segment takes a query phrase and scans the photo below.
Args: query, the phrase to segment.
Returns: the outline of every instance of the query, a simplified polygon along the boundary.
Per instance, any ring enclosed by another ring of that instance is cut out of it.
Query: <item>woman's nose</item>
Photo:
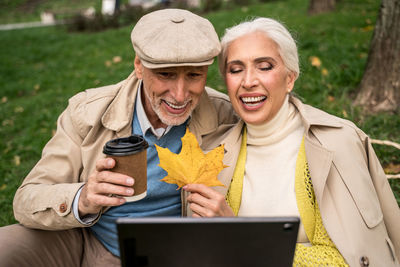
[[[242,86],[246,89],[251,89],[253,87],[257,86],[259,82],[258,81],[256,74],[252,70],[248,70],[245,72],[245,76],[243,78],[242,82]]]

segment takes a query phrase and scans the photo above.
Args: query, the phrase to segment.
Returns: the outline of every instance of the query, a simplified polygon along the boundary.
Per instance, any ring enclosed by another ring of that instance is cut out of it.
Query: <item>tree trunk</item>
[[[400,1],[396,0],[382,0],[380,10],[371,43],[365,72],[360,84],[358,95],[355,100],[355,104],[362,106],[367,110],[373,113],[384,111],[395,111],[399,108],[400,102]]]
[[[310,2],[308,10],[308,14],[310,15],[314,15],[327,12],[333,11],[335,8],[336,0],[310,0]]]

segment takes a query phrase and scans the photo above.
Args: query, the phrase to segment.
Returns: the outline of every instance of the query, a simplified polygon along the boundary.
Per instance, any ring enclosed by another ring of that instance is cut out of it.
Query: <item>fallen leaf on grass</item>
[[[364,32],[368,32],[374,30],[374,26],[373,25],[369,25],[367,26],[366,26],[360,29]]]
[[[5,184],[4,184],[0,186],[0,191],[2,191],[6,189],[7,185]]]
[[[312,66],[319,68],[321,65],[322,64],[320,59],[319,58],[315,56],[311,56],[309,59],[311,63]]]
[[[189,183],[203,184],[207,186],[224,186],[217,178],[219,172],[226,167],[223,163],[224,150],[224,146],[222,145],[205,154],[203,152],[199,146],[195,136],[187,129],[185,134],[182,138],[182,148],[179,154],[172,153],[169,149],[160,147],[156,145],[156,147],[160,161],[160,167],[167,171],[168,175],[160,180],[172,184],[177,184],[179,188]]]
[[[20,164],[20,157],[16,155],[15,157],[14,155],[14,160],[15,166],[19,166]]]
[[[10,150],[11,152],[12,147],[11,143],[9,140],[6,144],[6,147],[3,151],[4,154],[7,154]]]
[[[114,64],[115,63],[118,63],[122,61],[122,58],[119,56],[114,56],[112,60]]]
[[[385,173],[389,174],[393,174],[400,173],[400,164],[389,163],[384,169]]]
[[[24,110],[24,108],[20,106],[17,106],[14,110],[15,113],[22,113]]]
[[[359,54],[359,57],[360,59],[367,58],[368,54],[363,52]]]
[[[14,121],[10,119],[7,119],[2,122],[2,126],[13,126],[14,125]]]
[[[335,101],[335,97],[330,95],[329,94],[327,98],[329,102],[334,102]]]

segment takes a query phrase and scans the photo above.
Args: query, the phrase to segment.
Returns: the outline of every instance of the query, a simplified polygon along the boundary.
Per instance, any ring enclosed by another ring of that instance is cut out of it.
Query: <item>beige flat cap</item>
[[[176,9],[163,9],[144,15],[137,23],[131,33],[131,38],[134,50],[144,66],[148,68],[160,68],[178,66],[200,66],[212,64],[215,56],[219,54],[221,48],[218,36],[213,26],[208,20],[186,10]]]

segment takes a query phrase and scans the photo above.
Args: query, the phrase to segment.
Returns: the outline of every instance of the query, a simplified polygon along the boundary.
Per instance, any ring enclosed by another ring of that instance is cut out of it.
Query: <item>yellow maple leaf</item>
[[[311,56],[309,59],[311,63],[312,66],[319,68],[321,65],[322,64],[320,59],[319,58],[315,56]]]
[[[219,172],[223,170],[226,166],[223,164],[224,146],[222,145],[205,154],[202,151],[194,135],[187,129],[185,134],[182,138],[182,148],[179,154],[172,153],[169,149],[155,145],[160,161],[159,166],[169,174],[161,180],[167,183],[178,185],[178,189],[185,185],[190,183],[203,184],[207,186],[224,186],[217,178]]]

